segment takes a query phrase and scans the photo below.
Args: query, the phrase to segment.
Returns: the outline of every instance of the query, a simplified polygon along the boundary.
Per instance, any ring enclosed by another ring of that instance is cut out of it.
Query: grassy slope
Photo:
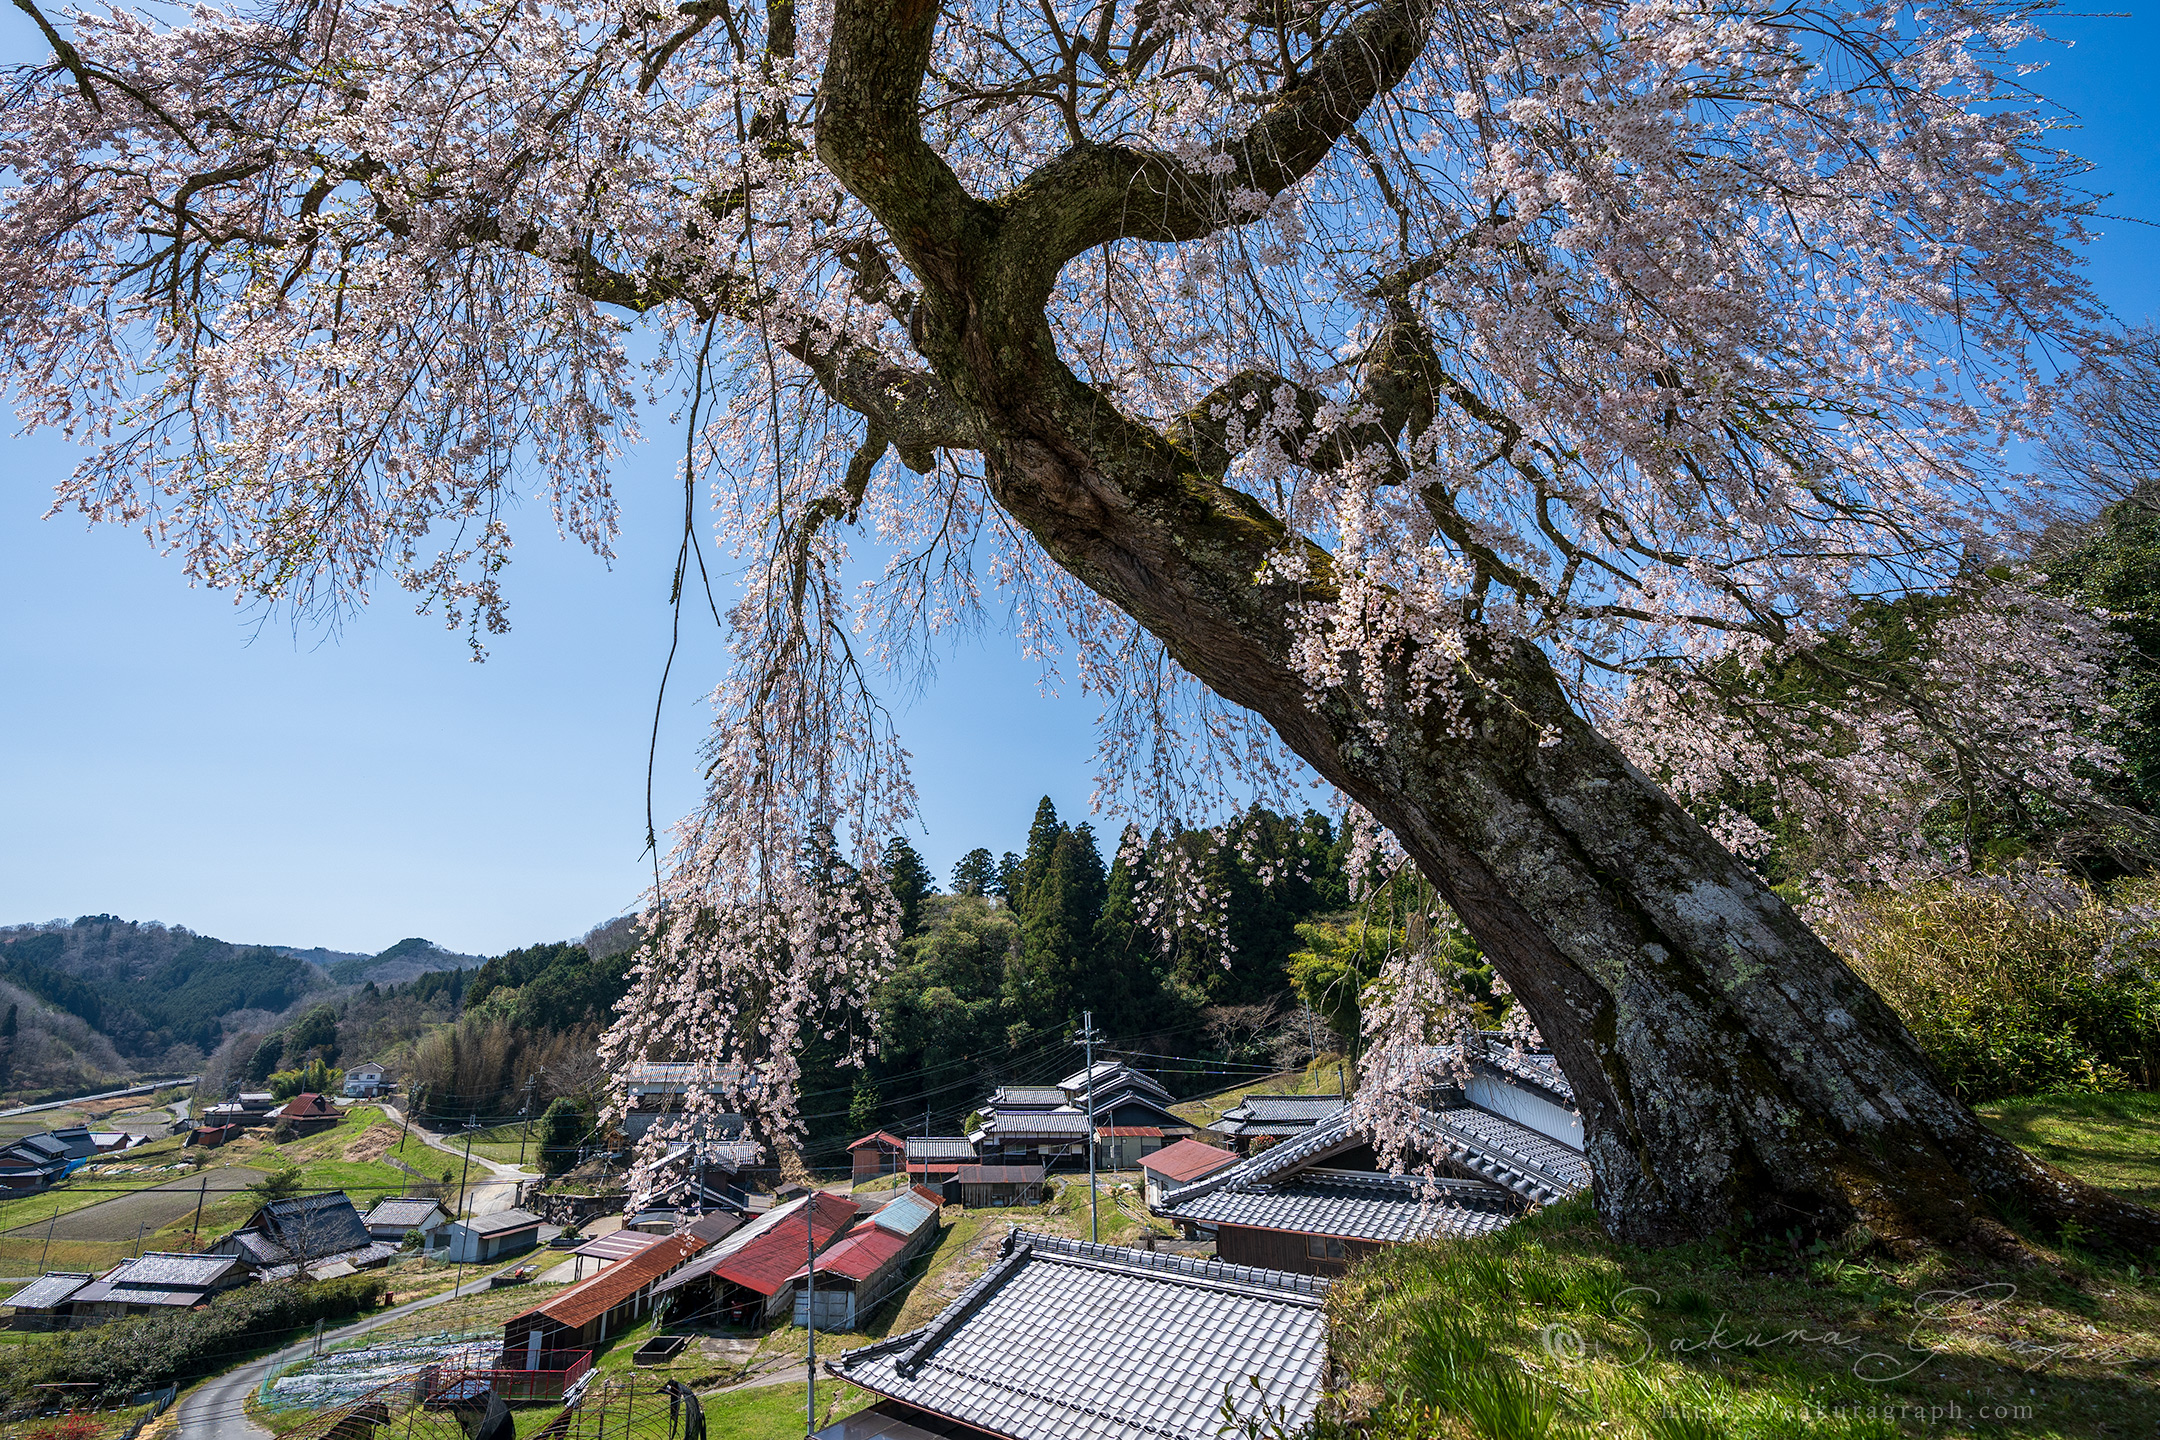
[[[1197,1125],[1206,1126],[1239,1104],[1244,1096],[1251,1093],[1323,1095],[1339,1093],[1342,1080],[1338,1075],[1338,1056],[1321,1055],[1302,1070],[1290,1070],[1271,1075],[1257,1075],[1218,1093],[1170,1106],[1172,1113]]]
[[[2003,1101],[1979,1107],[1980,1116],[1996,1131],[2036,1155],[2096,1185],[2146,1205],[2160,1206],[2160,1093],[2142,1092],[2111,1095],[2082,1095]]]

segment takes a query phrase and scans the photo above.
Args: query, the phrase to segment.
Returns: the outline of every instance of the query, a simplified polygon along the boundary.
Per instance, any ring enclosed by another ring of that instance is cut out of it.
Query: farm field
[[[263,1178],[263,1170],[241,1166],[229,1166],[173,1179],[64,1213],[44,1224],[33,1223],[7,1232],[8,1238],[42,1238],[49,1233],[55,1240],[133,1241],[139,1233],[153,1234],[176,1220],[192,1216],[199,1202],[208,1210],[207,1197],[239,1191]]]

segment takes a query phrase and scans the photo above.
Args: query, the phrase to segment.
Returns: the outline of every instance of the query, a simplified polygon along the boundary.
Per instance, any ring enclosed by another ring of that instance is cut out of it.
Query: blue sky
[[[0,925],[101,911],[178,923],[228,939],[372,951],[414,934],[475,954],[574,935],[632,904],[641,886],[646,747],[670,620],[666,593],[681,510],[671,464],[678,449],[663,435],[619,471],[625,532],[612,568],[556,537],[540,505],[513,517],[512,630],[475,666],[460,639],[389,591],[334,631],[257,625],[223,596],[192,588],[136,534],[40,515],[75,454],[47,436],[0,439]],[[1020,848],[1037,798],[1047,792],[1069,818],[1084,815],[1092,782],[1094,704],[1073,693],[1048,697],[1010,639],[993,635],[958,647],[930,691],[900,711],[926,813],[917,842],[941,876],[968,847]],[[2095,162],[2113,214],[2160,221],[2160,160],[2151,77],[2160,56],[2160,26],[2143,11],[2127,19],[2066,18],[2042,88],[2085,119],[2074,146]],[[654,805],[663,826],[694,803],[704,689],[719,672],[709,622],[689,625],[661,726]],[[2130,320],[2160,314],[2160,230],[2113,219],[2091,256],[2103,298]],[[0,61],[41,57],[28,17],[0,11]]]

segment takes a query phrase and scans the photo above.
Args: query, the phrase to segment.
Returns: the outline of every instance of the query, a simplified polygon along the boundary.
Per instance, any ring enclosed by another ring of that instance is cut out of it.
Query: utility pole
[[[1075,1041],[1084,1047],[1086,1062],[1085,1080],[1087,1115],[1087,1130],[1086,1143],[1090,1189],[1090,1217],[1091,1241],[1099,1242],[1096,1166],[1096,1130],[1092,1096],[1093,1084],[1092,1046],[1100,1037],[1092,1023],[1092,1010],[1086,1010],[1083,1016],[1083,1026]]]
[[[207,1191],[207,1171],[202,1175],[197,1206],[191,1228],[191,1247],[199,1251],[199,1239],[200,1219]]]
[[[816,1376],[815,1272],[816,1250],[814,1231],[815,1201],[818,1192],[813,1176],[811,1188],[803,1200],[806,1238],[806,1333],[807,1337],[806,1436],[814,1435],[817,1429],[815,1396]]]
[[[61,1197],[56,1193],[53,1214],[48,1224],[48,1231],[41,1254],[40,1267],[40,1274],[45,1272],[46,1258],[49,1254],[49,1248],[61,1206]]]
[[[461,1212],[465,1208],[473,1138],[479,1127],[476,1113],[471,1113],[464,1126],[467,1136],[464,1164],[460,1179],[458,1201],[458,1207]],[[458,1267],[453,1289],[453,1300],[461,1289],[464,1260],[458,1260],[454,1262]]]
[[[524,1087],[525,1097],[521,1107],[520,1114],[524,1121],[521,1137],[519,1168],[524,1169],[527,1144],[529,1138],[531,1093],[535,1078],[529,1075]]]

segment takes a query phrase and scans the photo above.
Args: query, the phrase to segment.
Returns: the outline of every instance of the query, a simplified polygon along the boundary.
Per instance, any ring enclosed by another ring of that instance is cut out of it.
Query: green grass
[[[805,1432],[806,1385],[798,1382],[702,1396],[709,1440],[800,1440]],[[865,1407],[875,1398],[855,1387],[821,1378],[818,1389],[818,1423],[820,1427]]]
[[[2077,1094],[1999,1101],[1977,1107],[1979,1115],[1997,1132],[2042,1159],[2063,1168],[2092,1184],[2148,1206],[2160,1206],[2160,1092]]]
[[[2043,1253],[2027,1266],[1932,1254],[1905,1263],[1859,1253],[1736,1250],[1708,1242],[1651,1252],[1610,1242],[1585,1198],[1543,1211],[1488,1239],[1402,1245],[1355,1267],[1328,1295],[1332,1347],[1342,1378],[1320,1440],[1557,1440],[1592,1435],[1620,1440],[1872,1440],[1944,1432],[1950,1405],[1963,1417],[1958,1433],[2061,1437],[2152,1434],[2160,1424],[2160,1387],[2130,1361],[2160,1355],[2160,1290],[2151,1273]],[[1993,1406],[2028,1406],[2023,1416],[1988,1417]]]
[[[1355,1074],[1349,1062],[1331,1052],[1317,1057],[1301,1070],[1286,1070],[1273,1075],[1257,1075],[1211,1095],[1171,1105],[1171,1112],[1193,1124],[1203,1126],[1212,1123],[1241,1102],[1244,1096],[1252,1093],[1318,1095],[1338,1095],[1345,1080],[1354,1086]],[[1343,1067],[1343,1075],[1338,1075],[1338,1063]]]

